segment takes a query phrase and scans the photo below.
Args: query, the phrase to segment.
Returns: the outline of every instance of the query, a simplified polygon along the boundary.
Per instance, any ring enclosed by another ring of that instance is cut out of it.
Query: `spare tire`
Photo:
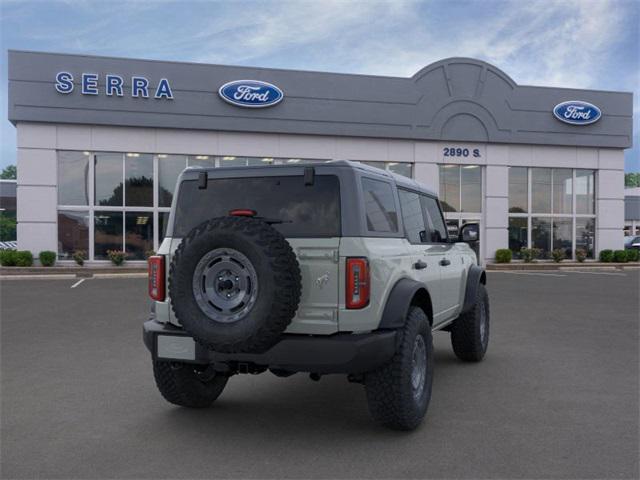
[[[169,290],[173,311],[183,327],[196,341],[212,350],[225,353],[246,352],[263,352],[275,344],[296,313],[301,293],[301,275],[296,256],[286,239],[270,225],[258,219],[246,217],[220,217],[205,222],[194,228],[183,240],[174,254],[169,273]]]

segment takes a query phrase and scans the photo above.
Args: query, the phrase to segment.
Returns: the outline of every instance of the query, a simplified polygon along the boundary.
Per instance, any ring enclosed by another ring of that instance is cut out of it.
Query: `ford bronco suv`
[[[152,318],[144,324],[144,342],[151,353],[155,379],[161,394],[171,403],[187,407],[208,407],[219,397],[230,377],[236,374],[269,372],[283,377],[306,371],[315,381],[325,374],[345,373],[350,381],[364,384],[370,412],[377,421],[391,428],[408,430],[417,427],[425,415],[431,396],[434,361],[432,331],[449,331],[454,352],[463,361],[481,361],[487,349],[489,334],[489,307],[484,270],[477,265],[476,255],[467,243],[477,240],[478,224],[466,224],[456,239],[450,239],[436,195],[412,180],[355,162],[334,161],[326,163],[256,167],[188,168],[179,177],[164,241],[157,254],[149,259],[149,293],[153,301]]]

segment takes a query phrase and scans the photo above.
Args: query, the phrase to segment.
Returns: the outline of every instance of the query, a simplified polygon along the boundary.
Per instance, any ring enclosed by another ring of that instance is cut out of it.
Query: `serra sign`
[[[173,99],[173,94],[169,81],[165,78],[161,78],[154,90],[150,87],[150,82],[146,77],[140,76],[131,76],[130,92],[131,97],[150,98],[150,91],[155,99]],[[106,74],[104,78],[104,94],[108,96],[116,96],[120,97],[124,96],[124,81],[123,77],[113,74]],[[99,75],[94,73],[82,73],[80,80],[80,88],[82,95],[100,95],[99,79]],[[56,74],[55,88],[59,93],[66,94],[70,94],[75,90],[74,77],[70,72],[63,71]]]

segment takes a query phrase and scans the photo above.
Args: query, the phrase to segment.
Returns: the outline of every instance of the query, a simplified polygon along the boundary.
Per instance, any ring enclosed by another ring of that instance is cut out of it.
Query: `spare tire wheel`
[[[169,290],[173,311],[183,327],[199,343],[215,351],[227,353],[242,352],[263,352],[275,344],[296,313],[301,293],[301,274],[295,254],[283,235],[262,220],[246,217],[220,217],[205,222],[194,228],[183,240],[174,254],[169,273]]]

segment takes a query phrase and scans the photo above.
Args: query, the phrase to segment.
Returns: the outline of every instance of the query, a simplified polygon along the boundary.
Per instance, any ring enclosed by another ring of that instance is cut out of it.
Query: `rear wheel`
[[[431,330],[427,317],[423,310],[417,307],[411,307],[407,316],[405,327],[397,333],[402,336],[399,348],[391,361],[380,369],[365,375],[365,386],[370,413],[376,421],[390,428],[400,430],[413,430],[420,424],[427,410],[431,395],[433,374],[433,348]]]
[[[222,392],[228,380],[226,376],[216,375],[212,376],[206,373],[206,366],[183,363],[154,361],[153,367],[155,380],[158,388],[163,397],[169,402],[181,406],[195,408],[202,408],[209,407],[218,397]]]
[[[451,341],[454,352],[458,358],[464,361],[477,362],[483,359],[488,347],[489,335],[489,301],[486,289],[483,284],[479,284],[477,290],[475,302],[472,309],[455,320],[451,326]]]

